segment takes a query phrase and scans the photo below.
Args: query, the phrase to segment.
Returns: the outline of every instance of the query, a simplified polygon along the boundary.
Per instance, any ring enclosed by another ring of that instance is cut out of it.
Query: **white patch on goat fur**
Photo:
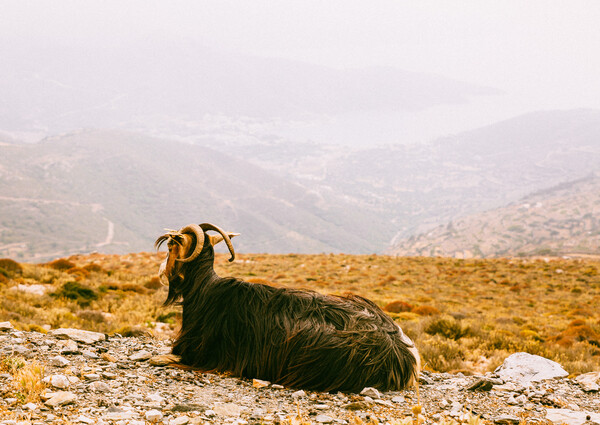
[[[159,268],[159,271],[158,276],[159,280],[162,285],[167,286],[170,284],[166,275],[166,268],[168,257],[161,264]]]

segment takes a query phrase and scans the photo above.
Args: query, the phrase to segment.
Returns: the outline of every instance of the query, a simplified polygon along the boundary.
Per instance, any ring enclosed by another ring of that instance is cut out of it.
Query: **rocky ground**
[[[128,338],[74,330],[53,330],[46,333],[15,331],[8,322],[0,323],[0,362],[21,357],[28,363],[37,362],[44,367],[42,374],[45,387],[39,400],[29,401],[24,398],[14,373],[0,372],[0,425],[60,423],[79,424],[135,424],[158,423],[174,425],[205,423],[258,424],[328,424],[413,424],[415,406],[421,405],[420,422],[450,424],[454,421],[474,425],[485,422],[500,424],[537,423],[600,424],[600,396],[598,392],[599,373],[589,374],[578,380],[566,378],[563,370],[535,370],[538,366],[525,364],[525,373],[510,374],[511,368],[484,376],[467,376],[424,372],[421,376],[418,396],[415,389],[383,393],[367,388],[361,394],[323,393],[287,388],[257,380],[250,380],[155,365],[152,357],[170,352],[167,342],[148,338]],[[543,373],[558,377],[538,381]]]

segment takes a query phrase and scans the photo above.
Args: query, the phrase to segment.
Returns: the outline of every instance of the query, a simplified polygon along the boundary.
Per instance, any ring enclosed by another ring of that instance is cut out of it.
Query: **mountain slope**
[[[236,245],[241,251],[264,252],[373,252],[384,246],[389,226],[376,220],[376,215],[367,209],[356,209],[339,198],[329,199],[317,196],[299,185],[265,171],[251,164],[208,148],[149,138],[138,134],[103,131],[84,131],[47,139],[34,145],[0,145],[0,256],[11,256],[24,260],[42,260],[72,252],[86,252],[98,249],[104,252],[128,252],[152,249],[152,243],[165,227],[173,228],[193,222],[212,222],[229,230],[241,232],[244,236],[237,238]],[[365,222],[374,223],[366,229],[358,225]]]
[[[600,254],[600,174],[593,174],[585,178],[535,193],[508,206],[461,218],[427,232],[402,241],[392,248],[391,252],[396,255],[407,256],[421,255],[428,256],[451,256],[460,258],[529,255],[537,255]]]
[[[377,209],[382,219],[393,222],[390,232],[390,241],[395,234],[398,240],[414,235],[463,216],[503,206],[535,191],[580,178],[600,169],[600,110],[570,110],[565,111],[542,111],[525,115],[468,132],[437,140],[428,144],[383,146],[359,150],[340,149],[306,144],[301,146],[282,143],[259,143],[242,146],[231,145],[224,148],[230,153],[251,161],[260,166],[299,180],[317,193],[340,193],[355,205]]]

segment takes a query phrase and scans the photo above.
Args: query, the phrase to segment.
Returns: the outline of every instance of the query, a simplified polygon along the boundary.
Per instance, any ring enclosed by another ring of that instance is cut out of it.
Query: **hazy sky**
[[[117,43],[128,38],[165,37],[197,40],[211,47],[249,54],[290,58],[341,68],[386,65],[412,71],[423,71],[503,89],[510,98],[508,108],[516,114],[537,109],[600,108],[600,1],[502,0],[447,1],[355,0],[247,1],[194,1],[111,0],[95,1],[73,0],[32,1],[22,0],[0,0],[0,37],[17,42],[27,39],[40,42],[91,43]]]

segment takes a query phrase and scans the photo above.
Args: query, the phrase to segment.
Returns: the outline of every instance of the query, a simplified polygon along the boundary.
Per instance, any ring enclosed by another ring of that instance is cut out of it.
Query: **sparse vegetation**
[[[600,312],[596,307],[600,302],[600,262],[593,259],[514,259],[462,260],[443,258],[331,255],[239,255],[236,262],[228,263],[225,255],[217,254],[215,269],[222,276],[232,275],[256,282],[311,289],[338,295],[350,292],[367,297],[383,307],[417,344],[427,368],[436,371],[484,372],[495,369],[511,352],[525,351],[558,361],[572,374],[600,369]],[[87,256],[72,256],[58,263],[71,265],[60,270],[42,265],[20,264],[22,271],[0,286],[0,321],[9,320],[18,328],[44,330],[42,326],[75,327],[113,334],[134,335],[163,332],[177,329],[180,313],[178,307],[161,309],[167,291],[155,277],[164,254],[141,253],[124,256],[94,254]],[[42,284],[49,288],[48,294],[40,296],[15,290],[17,284]],[[73,268],[89,272],[74,277]]]

